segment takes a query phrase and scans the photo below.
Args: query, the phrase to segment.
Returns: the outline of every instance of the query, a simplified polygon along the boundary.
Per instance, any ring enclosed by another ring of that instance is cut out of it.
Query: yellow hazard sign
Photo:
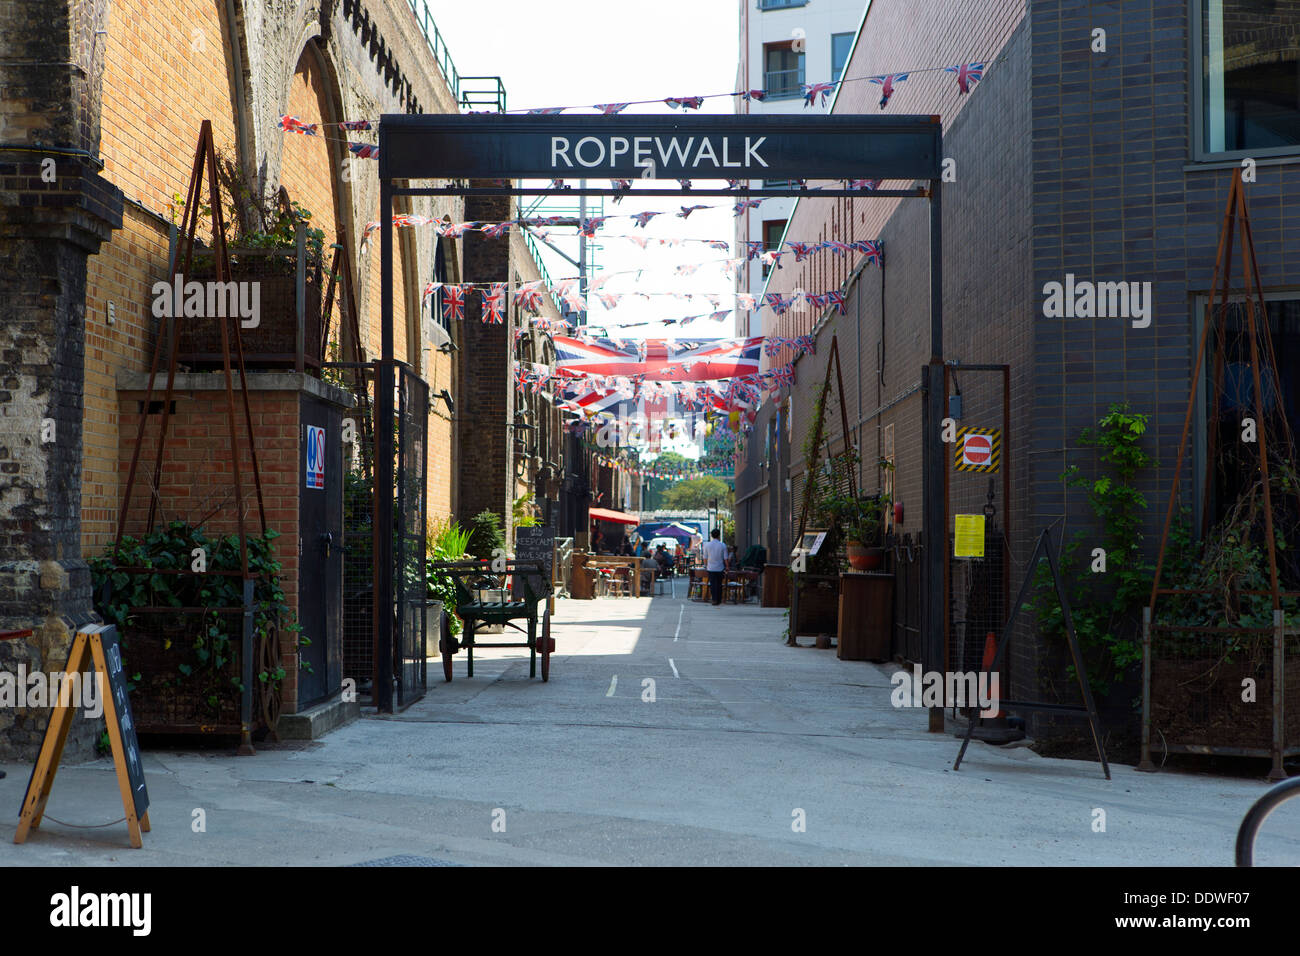
[[[1000,466],[1001,444],[1001,432],[997,429],[965,427],[958,429],[954,455],[954,469],[961,470],[983,472],[997,472]]]

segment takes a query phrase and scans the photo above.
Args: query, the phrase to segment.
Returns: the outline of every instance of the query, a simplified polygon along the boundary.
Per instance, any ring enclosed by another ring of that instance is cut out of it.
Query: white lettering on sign
[[[660,165],[696,169],[750,168],[770,166],[759,151],[768,137],[743,137],[743,148],[738,136],[733,144],[733,137],[660,137],[656,136],[612,137],[585,136],[572,145],[568,137],[552,136],[550,142],[550,167],[574,169],[574,159],[582,167],[616,166],[621,158],[630,154],[633,166],[642,167],[652,164],[657,153]]]
[[[325,431],[323,427],[309,426],[306,429],[306,488],[320,490],[325,488]]]
[[[963,464],[979,466],[987,464],[992,454],[992,443],[991,436],[983,434],[974,433],[966,435],[963,447]]]

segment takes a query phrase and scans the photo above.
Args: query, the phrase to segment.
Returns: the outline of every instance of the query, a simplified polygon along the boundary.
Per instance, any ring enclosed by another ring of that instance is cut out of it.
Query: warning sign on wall
[[[958,430],[954,456],[954,466],[956,470],[987,472],[998,472],[1000,463],[1000,430],[983,428],[962,428]]]
[[[306,455],[305,484],[308,489],[325,489],[325,428],[315,426],[306,426]]]

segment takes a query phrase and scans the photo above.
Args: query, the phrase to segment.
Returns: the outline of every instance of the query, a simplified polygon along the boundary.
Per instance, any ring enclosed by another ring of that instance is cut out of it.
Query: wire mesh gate
[[[944,368],[946,462],[944,480],[946,540],[945,581],[944,659],[949,672],[975,672],[982,669],[988,635],[1000,635],[1009,613],[1009,502],[1010,486],[1008,453],[1010,369],[1008,365],[963,365],[948,362]],[[1010,687],[1007,666],[999,678],[1002,687]]]
[[[393,646],[391,675],[379,675],[374,620],[377,558],[374,546],[375,480],[372,464],[378,451],[371,413],[374,401],[358,402],[356,429],[358,454],[349,462],[345,479],[344,532],[343,678],[355,680],[359,699],[370,704],[379,703],[375,690],[380,680],[392,680],[397,707],[403,708],[422,697],[427,688],[425,604],[426,600],[427,434],[428,385],[406,364],[396,363],[393,484],[390,493],[395,504],[392,537],[393,570],[392,581]],[[326,363],[337,384],[373,399],[378,363]]]

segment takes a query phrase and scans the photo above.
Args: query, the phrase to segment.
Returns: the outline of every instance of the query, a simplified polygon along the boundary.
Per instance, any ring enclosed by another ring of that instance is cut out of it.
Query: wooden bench
[[[444,624],[440,642],[445,680],[451,682],[453,674],[453,655],[463,648],[467,651],[467,677],[473,677],[473,652],[475,647],[527,647],[530,651],[530,678],[536,676],[538,654],[542,655],[542,681],[549,681],[549,659],[555,643],[550,636],[549,598],[553,589],[541,562],[507,561],[494,572],[487,561],[464,561],[460,562],[431,562],[426,566],[430,570],[447,574],[453,581],[457,599],[456,613],[464,623],[464,632],[459,640],[451,635],[449,625]],[[483,643],[476,641],[475,632],[480,624],[501,624],[527,635],[525,643]],[[483,590],[501,590],[506,596],[499,600],[483,600],[478,593]],[[546,608],[541,614],[541,636],[538,635],[539,603]],[[510,578],[513,588],[505,589],[504,578]],[[520,627],[514,621],[526,621],[526,627]]]

